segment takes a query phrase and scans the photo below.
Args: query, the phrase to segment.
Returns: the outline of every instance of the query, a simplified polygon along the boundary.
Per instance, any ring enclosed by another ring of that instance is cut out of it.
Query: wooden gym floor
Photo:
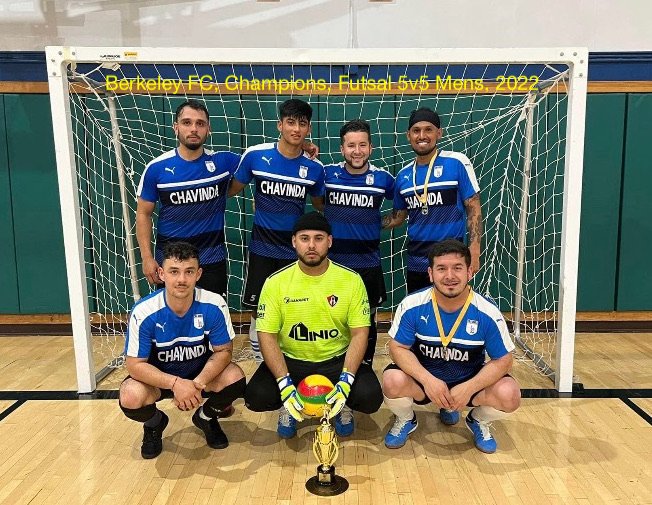
[[[475,449],[463,422],[453,427],[442,426],[432,408],[417,407],[419,427],[402,450],[388,450],[381,442],[391,423],[391,414],[384,406],[373,416],[356,415],[356,433],[342,442],[336,471],[350,482],[349,491],[335,498],[318,498],[305,491],[305,481],[314,474],[316,464],[310,448],[316,421],[301,423],[297,438],[283,442],[276,437],[276,413],[251,413],[238,400],[235,415],[221,423],[232,444],[225,451],[210,450],[187,414],[176,410],[168,400],[159,403],[171,421],[164,434],[164,452],[154,460],[141,460],[139,450],[143,428],[123,416],[114,397],[125,371],[119,369],[102,382],[94,399],[77,398],[71,337],[0,337],[0,504],[233,504],[516,504],[652,504],[652,334],[578,334],[576,341],[575,373],[585,389],[568,398],[553,398],[552,384],[519,362],[513,371],[524,391],[522,406],[511,418],[494,424],[499,451],[489,456]],[[249,377],[256,367],[250,360],[240,363]],[[374,365],[379,373],[388,360],[381,355]]]

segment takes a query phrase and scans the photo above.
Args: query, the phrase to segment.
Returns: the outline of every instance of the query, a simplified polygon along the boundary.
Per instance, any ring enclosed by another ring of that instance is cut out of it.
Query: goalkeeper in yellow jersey
[[[350,436],[354,429],[353,410],[369,414],[377,411],[382,402],[382,392],[379,382],[370,365],[362,364],[367,342],[369,327],[369,303],[363,282],[357,273],[328,259],[328,251],[332,243],[331,226],[323,215],[316,211],[300,216],[293,228],[292,243],[299,261],[277,271],[266,280],[261,293],[258,306],[257,330],[264,361],[251,378],[245,393],[245,404],[250,409],[257,412],[279,410],[278,434],[283,438],[293,438],[297,432],[296,422],[302,420],[303,405],[294,386],[310,374],[320,374],[329,378],[336,386],[325,398],[330,405],[330,416],[335,418],[335,426],[338,436]]]

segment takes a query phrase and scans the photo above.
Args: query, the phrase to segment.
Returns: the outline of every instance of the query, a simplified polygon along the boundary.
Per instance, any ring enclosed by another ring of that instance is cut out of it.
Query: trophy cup
[[[313,494],[321,496],[334,496],[342,493],[348,489],[349,484],[346,479],[335,474],[335,470],[334,463],[338,457],[339,449],[336,434],[332,425],[330,424],[327,410],[321,419],[320,424],[317,428],[313,443],[313,452],[318,462],[317,471],[317,475],[310,478],[306,483],[306,489]]]

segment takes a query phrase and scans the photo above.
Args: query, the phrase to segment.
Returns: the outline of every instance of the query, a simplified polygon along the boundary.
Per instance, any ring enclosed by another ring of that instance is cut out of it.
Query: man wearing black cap
[[[325,400],[331,405],[330,416],[335,418],[336,433],[341,436],[352,435],[354,427],[351,409],[365,413],[374,413],[382,404],[382,393],[378,379],[369,365],[361,364],[366,349],[369,327],[369,303],[364,285],[358,273],[328,260],[328,251],[332,243],[331,227],[326,218],[316,211],[301,216],[293,227],[292,244],[298,257],[298,261],[274,273],[266,280],[261,293],[258,308],[257,330],[264,361],[253,375],[245,394],[245,403],[249,409],[259,412],[280,409],[277,433],[283,438],[292,438],[297,432],[296,422],[302,420],[303,404],[298,397],[295,385],[309,375],[320,374],[330,379],[336,386]]]
[[[440,117],[436,112],[428,108],[420,108],[412,111],[409,120],[407,137],[417,158],[403,167],[397,174],[394,197],[394,208],[391,214],[384,215],[382,228],[389,229],[401,225],[409,216],[408,233],[407,289],[409,293],[432,286],[428,274],[428,251],[434,243],[451,238],[465,242],[466,233],[471,254],[471,270],[473,274],[479,270],[482,227],[482,221],[479,188],[473,167],[469,159],[459,152],[437,150],[437,142],[442,136]]]

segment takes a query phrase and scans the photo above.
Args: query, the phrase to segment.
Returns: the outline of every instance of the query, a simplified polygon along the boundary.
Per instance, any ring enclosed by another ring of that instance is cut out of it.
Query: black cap
[[[431,123],[438,128],[442,127],[441,126],[441,122],[438,113],[428,108],[423,107],[412,111],[409,118],[408,130],[416,123],[423,121],[426,121]]]
[[[320,213],[316,211],[312,211],[299,217],[296,221],[293,227],[293,235],[302,230],[316,230],[323,231],[330,235],[332,234],[331,226],[326,218]]]

